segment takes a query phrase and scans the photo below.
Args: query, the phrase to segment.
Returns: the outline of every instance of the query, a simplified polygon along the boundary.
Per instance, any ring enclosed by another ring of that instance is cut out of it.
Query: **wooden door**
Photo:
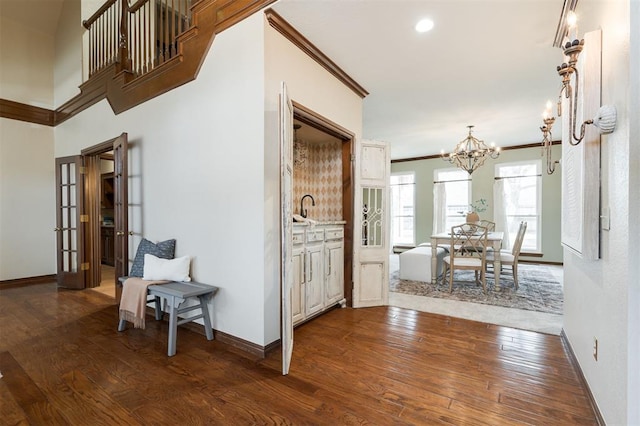
[[[114,192],[113,196],[114,204],[114,261],[115,273],[116,303],[120,302],[122,290],[117,278],[128,275],[128,238],[129,234],[128,225],[128,161],[127,156],[128,144],[127,133],[123,133],[113,141],[113,147],[114,165],[113,180]]]
[[[56,229],[57,275],[57,283],[59,287],[75,289],[85,289],[85,272],[88,268],[88,264],[85,260],[84,245],[84,238],[86,219],[83,210],[84,178],[83,174],[84,168],[82,156],[69,156],[55,159],[56,199]]]
[[[288,374],[291,362],[293,349],[293,260],[292,256],[293,240],[293,207],[292,203],[293,187],[293,106],[287,92],[286,84],[282,81],[279,107],[280,123],[280,156],[281,172],[280,185],[281,197],[280,201],[281,207],[281,294],[281,335],[282,357],[282,375]]]
[[[367,141],[356,142],[355,178],[354,227],[353,307],[363,307],[388,305],[389,275],[388,267],[390,250],[389,236],[390,232],[389,191],[390,157],[388,144],[383,142]]]

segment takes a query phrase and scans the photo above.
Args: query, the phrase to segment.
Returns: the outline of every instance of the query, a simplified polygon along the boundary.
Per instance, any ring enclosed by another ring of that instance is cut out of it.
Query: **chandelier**
[[[303,127],[299,124],[294,124],[294,137],[293,146],[294,162],[294,166],[299,166],[305,163],[307,156],[307,142],[301,139],[298,139],[297,134],[297,130]]]
[[[445,161],[447,161],[466,171],[471,175],[475,170],[484,164],[485,160],[489,157],[495,160],[499,155],[500,149],[493,144],[489,147],[482,141],[472,136],[473,124],[468,126],[469,131],[468,135],[465,139],[458,143],[452,153],[445,153],[443,149],[441,152],[441,158]]]

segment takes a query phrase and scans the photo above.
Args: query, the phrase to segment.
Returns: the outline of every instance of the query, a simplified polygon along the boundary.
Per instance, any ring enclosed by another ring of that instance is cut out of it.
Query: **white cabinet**
[[[292,311],[293,323],[296,323],[304,319],[304,273],[305,269],[304,264],[304,245],[294,245],[293,250],[292,249],[293,265],[292,272],[293,276],[292,299]]]
[[[343,299],[344,287],[344,249],[342,241],[334,241],[325,243],[325,268],[326,272],[325,287],[325,303],[329,306]]]
[[[293,323],[297,324],[304,320],[316,315],[339,303],[344,307],[345,303],[344,292],[344,231],[341,225],[329,224],[331,225],[317,225],[313,227],[303,226],[295,226],[293,234],[293,272],[294,276],[293,293]]]
[[[318,243],[308,244],[305,248],[306,261],[305,294],[305,316],[308,317],[323,310],[324,308],[324,296],[323,285],[324,281],[323,272],[323,243]]]

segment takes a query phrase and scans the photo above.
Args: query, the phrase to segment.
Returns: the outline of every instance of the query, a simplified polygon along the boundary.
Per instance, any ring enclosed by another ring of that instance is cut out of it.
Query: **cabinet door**
[[[324,308],[324,284],[323,261],[323,244],[314,244],[316,245],[307,246],[306,251],[305,303],[305,310],[306,316],[319,312]]]
[[[329,306],[343,299],[344,277],[344,249],[342,241],[338,241],[334,242],[327,242],[325,246],[325,269],[326,273],[325,284],[325,293],[326,302],[325,306]]]
[[[304,264],[304,246],[294,246],[292,251],[293,263],[292,273],[293,275],[292,300],[292,309],[293,323],[295,324],[304,319],[304,280],[304,275],[305,271]]]

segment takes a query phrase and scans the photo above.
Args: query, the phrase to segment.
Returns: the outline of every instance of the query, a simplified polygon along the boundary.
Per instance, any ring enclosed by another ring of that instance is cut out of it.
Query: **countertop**
[[[343,220],[332,220],[330,221],[316,221],[315,226],[340,225],[345,225],[347,221]],[[293,222],[294,227],[308,227],[312,225],[308,222]]]

